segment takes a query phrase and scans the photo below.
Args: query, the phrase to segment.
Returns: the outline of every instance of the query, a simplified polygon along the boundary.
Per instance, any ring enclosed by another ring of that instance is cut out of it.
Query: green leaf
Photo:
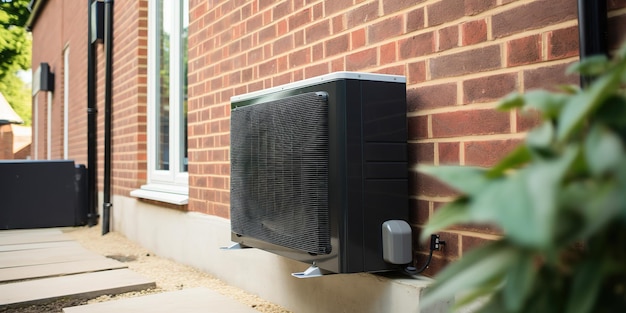
[[[589,89],[571,97],[559,115],[559,123],[557,129],[557,140],[563,141],[571,136],[575,129],[579,127],[586,118],[598,107],[618,89],[620,81],[620,77],[626,66],[626,62],[622,62],[616,67],[611,70],[606,74],[596,79],[592,84]]]
[[[421,301],[420,305],[422,309],[426,308],[438,301],[444,299],[453,299],[457,293],[474,289],[502,275],[518,255],[516,250],[503,241],[496,241],[485,245],[469,252],[460,260],[446,267],[440,274],[435,277],[436,282],[426,292],[424,297]]]
[[[504,275],[499,275],[488,281],[473,289],[468,292],[461,292],[456,296],[456,300],[453,307],[453,310],[461,310],[466,307],[471,307],[475,309],[476,306],[482,303],[483,307],[496,291],[502,287],[504,279]],[[464,311],[474,311],[465,309],[467,310]]]
[[[551,244],[556,214],[556,207],[558,194],[557,189],[567,170],[573,162],[578,154],[578,149],[574,147],[567,150],[562,157],[554,161],[542,162],[536,162],[503,179],[494,179],[487,185],[481,193],[476,195],[470,202],[470,214],[475,221],[482,222],[492,222],[499,226],[510,239],[524,246],[544,248]],[[529,225],[533,225],[532,231],[528,230]]]
[[[419,166],[418,171],[432,176],[451,187],[460,192],[468,195],[477,193],[483,188],[487,182],[487,179],[485,175],[486,169],[482,168],[465,166]]]
[[[524,105],[525,101],[524,96],[517,92],[513,92],[506,96],[498,103],[497,108],[497,109],[505,111],[515,108],[521,107]]]
[[[585,141],[584,150],[587,163],[592,174],[596,176],[600,176],[607,172],[612,170],[619,164],[624,153],[624,148],[619,137],[601,125],[596,124],[591,129]]]
[[[468,222],[470,217],[467,205],[467,201],[463,197],[449,203],[438,209],[429,220],[425,227],[422,231],[420,237],[422,241],[430,237],[430,235],[448,227],[457,224]]]
[[[605,271],[601,260],[597,258],[588,258],[587,260],[575,269],[573,282],[570,294],[568,299],[566,312],[571,313],[584,313],[593,312],[593,306],[600,292],[601,284],[605,277]]]
[[[530,292],[534,282],[535,274],[533,259],[533,255],[529,253],[523,253],[514,262],[506,275],[506,279],[504,287],[502,291],[504,303],[507,310],[517,312],[521,309],[524,303],[528,298]]]
[[[529,147],[536,149],[549,149],[553,141],[555,130],[553,124],[550,122],[545,122],[529,132],[527,136],[526,141]]]
[[[562,109],[565,105],[571,96],[565,94],[561,94],[549,92],[544,90],[536,90],[528,92],[524,97],[526,105],[525,104],[525,109],[535,109],[541,112],[543,117],[546,119],[550,119],[558,116]]]
[[[507,170],[514,169],[526,163],[531,160],[531,155],[529,150],[526,145],[520,145],[516,148],[506,156],[497,164],[494,167],[487,171],[486,176],[489,178],[496,178],[502,176]]]
[[[604,55],[596,55],[585,58],[577,63],[573,64],[566,69],[566,74],[579,73],[583,75],[594,76],[600,75],[605,72],[609,69],[611,65],[608,58]]]

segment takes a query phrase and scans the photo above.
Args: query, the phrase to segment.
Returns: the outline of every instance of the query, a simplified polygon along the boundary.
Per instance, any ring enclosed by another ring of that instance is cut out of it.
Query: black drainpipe
[[[608,55],[607,42],[608,35],[607,30],[607,4],[606,0],[578,0],[578,14],[579,36],[579,52],[581,60],[594,55]],[[592,79],[589,77],[581,76],[581,87],[588,86]]]
[[[96,152],[97,138],[96,127],[97,115],[95,86],[95,72],[94,47],[92,35],[92,0],[87,0],[88,4],[88,23],[89,27],[88,36],[87,70],[87,121],[88,141],[87,146],[88,196],[88,226],[91,227],[97,225],[99,217],[97,210],[98,195],[97,192],[97,150]]]
[[[112,107],[112,66],[113,24],[113,0],[104,0],[104,20],[105,28],[104,32],[105,58],[105,97],[104,101],[105,107],[105,126],[104,133],[105,139],[104,146],[104,188],[103,211],[103,216],[102,235],[108,234],[110,227],[110,212],[112,205],[110,197],[111,179],[111,129]]]

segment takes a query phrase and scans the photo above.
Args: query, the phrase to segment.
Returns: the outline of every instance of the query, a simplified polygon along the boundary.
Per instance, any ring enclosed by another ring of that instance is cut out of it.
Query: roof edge
[[[32,28],[36,22],[38,17],[41,12],[41,11],[47,2],[47,0],[31,0],[28,6],[29,9],[31,13],[27,21],[25,26],[27,31],[32,31]]]

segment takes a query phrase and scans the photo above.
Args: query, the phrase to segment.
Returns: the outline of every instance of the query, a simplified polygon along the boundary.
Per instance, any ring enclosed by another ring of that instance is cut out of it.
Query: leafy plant
[[[502,229],[502,238],[469,252],[460,260],[442,271],[422,301],[424,307],[441,298],[457,297],[455,308],[478,304],[480,312],[626,312],[626,95],[623,85],[626,81],[626,48],[622,48],[612,61],[600,56],[587,59],[568,69],[595,78],[587,88],[567,87],[560,93],[534,91],[523,94],[512,94],[501,101],[499,108],[503,110],[515,109],[539,112],[543,122],[527,134],[526,141],[491,169],[473,167],[435,166],[417,168],[456,189],[462,195],[436,212],[424,228],[422,238],[457,223],[490,223]]]

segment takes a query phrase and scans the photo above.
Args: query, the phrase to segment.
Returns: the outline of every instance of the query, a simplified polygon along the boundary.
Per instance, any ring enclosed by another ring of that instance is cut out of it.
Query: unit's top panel
[[[270,88],[245,94],[231,97],[231,103],[243,101],[281,91],[290,90],[337,80],[346,79],[361,80],[385,82],[406,83],[406,76],[369,73],[357,72],[335,72],[315,77]]]

